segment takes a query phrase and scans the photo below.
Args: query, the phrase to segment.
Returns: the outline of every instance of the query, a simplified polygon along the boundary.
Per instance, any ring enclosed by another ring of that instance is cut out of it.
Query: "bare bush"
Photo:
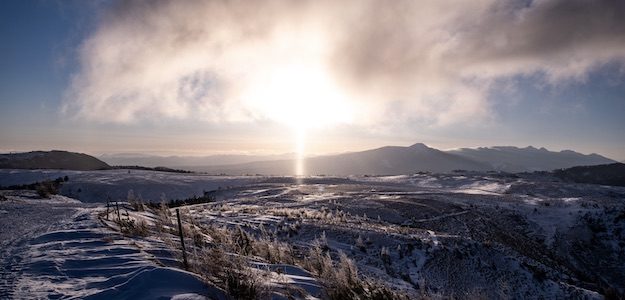
[[[35,188],[36,191],[38,195],[42,198],[50,198],[51,195],[55,195],[58,194],[59,185],[57,182],[53,181],[43,181],[45,182],[38,183]]]
[[[389,249],[383,246],[380,251],[380,257],[383,262],[384,263],[388,265],[392,262],[391,261],[390,253]]]
[[[366,249],[365,244],[361,236],[359,235],[355,242],[355,245],[360,251],[365,252],[366,252]]]
[[[119,226],[120,231],[124,234],[130,236],[147,236],[149,232],[146,222],[142,220],[137,221],[133,219],[122,219],[117,222]]]
[[[318,245],[314,245],[310,250],[307,260],[306,268],[317,276],[325,288],[326,296],[330,299],[408,299],[407,296],[393,291],[381,283],[364,279],[359,276],[356,264],[343,252],[339,252],[339,258],[338,262],[334,262],[328,253],[324,253]]]
[[[195,221],[186,218],[185,235],[194,239],[191,248],[194,258],[190,260],[191,270],[200,275],[208,281],[224,289],[234,299],[261,299],[267,292],[262,276],[269,274],[267,270],[262,270],[249,264],[250,259],[265,261],[272,264],[287,264],[298,265],[314,274],[324,288],[326,298],[331,299],[408,299],[400,294],[394,292],[382,284],[359,276],[357,266],[345,253],[339,252],[336,260],[333,260],[325,231],[313,242],[306,255],[300,256],[295,255],[294,250],[290,245],[279,241],[261,225],[256,235],[248,232],[244,226],[237,226],[233,228],[211,224],[188,224]],[[299,214],[306,215],[306,211],[284,209],[278,212],[295,215]],[[299,227],[299,223],[282,224],[275,227],[290,230],[294,227]],[[365,248],[366,242],[359,236],[356,243]],[[336,218],[339,216],[334,214],[329,218]]]
[[[217,285],[224,289],[234,299],[259,299],[263,293],[262,282],[258,276],[253,271],[245,258],[234,254],[227,254],[223,249],[216,247],[212,247],[201,251],[198,260],[192,266],[192,270],[199,274],[209,282]]]
[[[135,196],[134,192],[131,188],[128,192],[127,196],[127,200],[128,202],[135,211],[143,211],[145,210],[145,206],[142,198],[141,195]]]

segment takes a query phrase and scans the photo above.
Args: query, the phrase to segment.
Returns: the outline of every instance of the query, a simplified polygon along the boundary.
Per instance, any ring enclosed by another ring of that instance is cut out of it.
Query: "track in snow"
[[[3,255],[0,267],[0,299],[10,298],[31,299],[38,298],[123,299],[152,299],[162,297],[170,298],[177,295],[196,296],[204,295],[213,298],[223,298],[221,291],[208,286],[195,275],[175,268],[165,267],[160,261],[172,261],[164,245],[153,241],[147,243],[133,240],[122,236],[101,224],[97,218],[97,209],[93,208],[67,207],[66,210],[52,209],[41,203],[18,202],[9,201],[0,205],[4,211],[9,211],[12,206],[22,213],[21,217],[29,219],[30,230],[20,238],[15,238],[9,242],[3,242],[1,251]]]

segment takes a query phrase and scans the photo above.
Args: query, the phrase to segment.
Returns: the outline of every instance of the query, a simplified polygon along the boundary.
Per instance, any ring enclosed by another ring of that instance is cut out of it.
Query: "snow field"
[[[109,211],[108,222],[100,206],[90,219],[100,219],[100,227],[117,234],[113,241],[137,248],[146,257],[135,257],[137,261],[147,260],[158,268],[190,274],[213,290],[223,293],[244,292],[266,298],[285,299],[344,298],[362,293],[411,298],[531,298],[537,296],[548,298],[600,298],[611,290],[622,291],[625,271],[625,189],[564,183],[544,175],[522,174],[420,174],[389,177],[307,178],[300,183],[285,177],[216,177],[182,174],[130,174],[105,171],[70,175],[70,181],[85,194],[96,195],[99,189],[117,190],[123,200],[131,189],[138,196],[143,188],[149,188],[158,198],[143,197],[144,201],[160,201],[160,195],[175,192],[194,193],[213,189],[214,202],[180,207],[190,273],[181,270],[182,256],[174,209],[157,209],[137,210],[124,203],[120,215],[124,222],[115,222],[117,214]],[[192,299],[197,294],[191,286],[167,294]],[[79,293],[60,284],[53,289],[60,294]],[[96,281],[77,272],[66,280]],[[92,294],[117,291],[95,285]],[[60,208],[73,204],[67,199],[52,205]],[[119,260],[131,272],[134,261]],[[0,211],[14,212],[10,205],[0,205]],[[78,234],[85,234],[78,228],[70,228]],[[61,234],[61,239],[75,239]],[[12,243],[6,249],[17,249]],[[0,181],[13,181],[0,176]],[[112,240],[101,236],[93,239]]]

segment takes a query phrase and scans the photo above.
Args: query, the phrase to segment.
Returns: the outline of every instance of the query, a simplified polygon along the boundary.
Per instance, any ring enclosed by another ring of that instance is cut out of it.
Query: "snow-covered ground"
[[[45,170],[0,170],[0,186],[6,186],[31,183],[46,180],[53,180],[59,177],[67,176],[69,181],[63,185],[61,193],[84,202],[106,202],[108,198],[115,200],[125,200],[129,191],[133,190],[134,194],[148,200],[159,202],[162,197],[169,199],[184,199],[194,196],[202,196],[203,192],[228,187],[246,185],[256,182],[261,177],[251,176],[240,177],[220,176],[213,176],[201,174],[192,174],[161,172],[138,170],[113,170],[91,171]]]
[[[124,207],[121,218],[145,224],[148,229],[144,236],[119,235],[118,216],[111,210],[106,221],[103,204],[83,204],[61,196],[48,200],[37,199],[34,194],[20,192],[1,202],[3,270],[0,295],[31,297],[49,295],[81,297],[128,298],[198,294],[218,298],[228,291],[222,270],[235,266],[263,298],[326,298],[350,287],[363,287],[367,291],[382,291],[384,287],[410,298],[601,298],[605,295],[623,295],[625,288],[625,188],[564,183],[546,174],[523,174],[515,175],[487,173],[422,174],[378,177],[311,177],[298,180],[286,177],[227,177],[123,170],[86,172],[44,171],[0,171],[0,185],[20,184],[67,175],[70,179],[61,190],[66,195],[75,195],[79,189],[84,201],[97,201],[99,190],[124,200],[130,189],[147,201],[159,202],[162,194],[183,197],[214,189],[215,202],[180,207],[191,274],[181,269],[181,253],[173,209],[137,211]],[[214,268],[206,261],[223,260],[223,268]],[[163,276],[177,278],[166,283],[161,283]],[[152,290],[162,288],[150,294],[141,294],[141,290]]]
[[[223,292],[206,284],[197,275],[175,268],[167,267],[162,263],[172,256],[167,254],[169,250],[163,243],[152,240],[148,243],[133,240],[123,236],[100,222],[96,214],[103,209],[70,201],[59,201],[59,196],[52,199],[32,199],[35,195],[28,193],[14,193],[7,196],[8,200],[0,202],[0,209],[4,212],[0,222],[2,228],[2,259],[0,263],[0,299],[11,299],[74,298],[85,299],[155,299],[161,297],[183,299],[198,299],[199,295],[225,298]]]

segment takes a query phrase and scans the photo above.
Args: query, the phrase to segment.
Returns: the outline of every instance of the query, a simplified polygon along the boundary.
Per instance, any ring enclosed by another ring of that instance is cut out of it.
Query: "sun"
[[[268,119],[284,124],[294,131],[306,131],[310,129],[328,127],[338,124],[351,122],[353,116],[351,104],[349,99],[336,83],[328,71],[322,65],[299,62],[275,66],[265,72],[248,91],[249,97],[256,112]]]
[[[323,65],[299,61],[295,63],[279,64],[273,66],[256,79],[246,93],[246,99],[255,112],[264,118],[286,125],[288,134],[294,141],[294,150],[296,154],[296,163],[294,170],[296,175],[305,175],[306,138],[313,129],[327,128],[340,124],[347,124],[351,122],[353,117],[354,107],[352,103]]]
[[[287,125],[294,135],[296,160],[293,173],[299,177],[306,174],[305,160],[306,156],[306,137],[311,129],[334,126],[339,123],[348,123],[351,119],[351,112],[347,99],[333,83],[321,68],[304,65],[289,65],[275,70],[270,76],[270,83],[263,96],[267,103],[271,103],[270,112],[271,118]]]

